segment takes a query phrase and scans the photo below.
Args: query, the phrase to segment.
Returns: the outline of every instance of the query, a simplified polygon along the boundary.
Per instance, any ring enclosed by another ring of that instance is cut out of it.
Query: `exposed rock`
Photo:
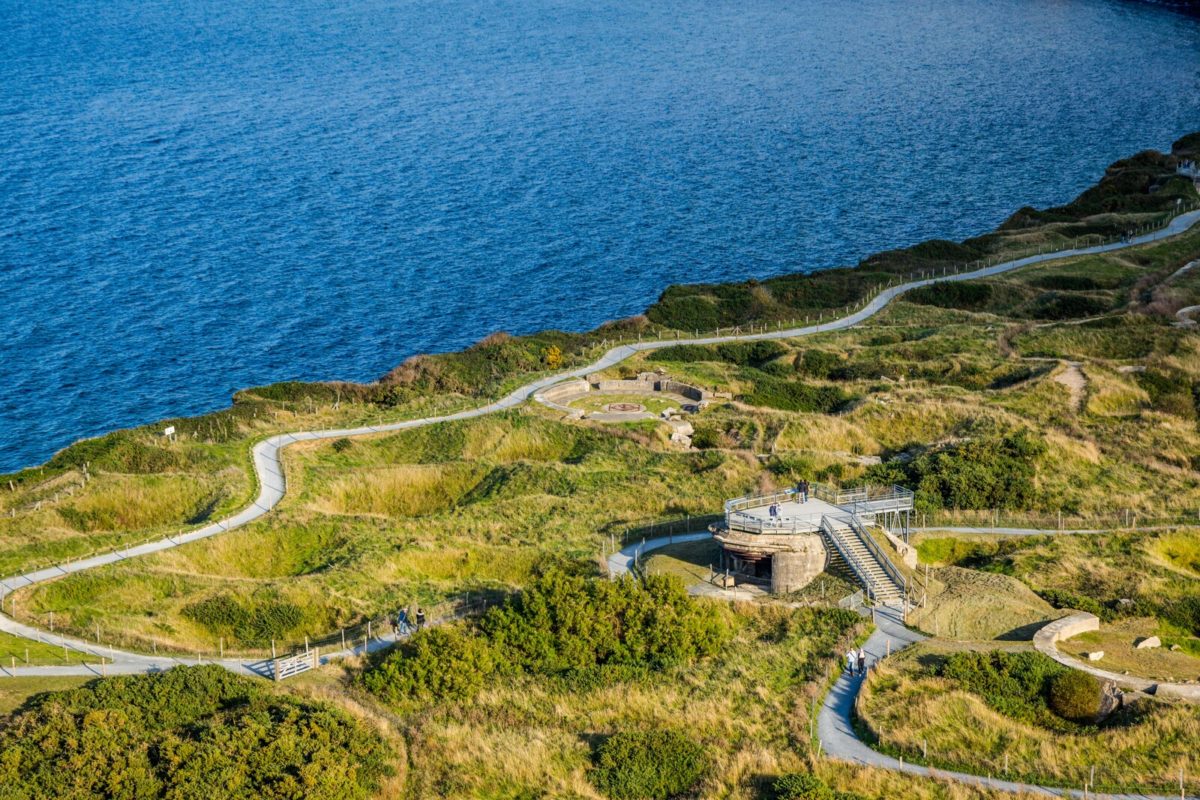
[[[1135,648],[1140,650],[1143,649],[1152,649],[1161,647],[1161,639],[1157,636],[1142,638],[1142,639],[1136,643]]]
[[[1105,654],[1104,651],[1095,651],[1086,653],[1086,658],[1090,661],[1097,661],[1102,660]]]
[[[1102,692],[1098,714],[1096,720],[1098,722],[1103,720],[1116,711],[1124,707],[1124,694],[1114,681],[1104,681],[1102,687]]]
[[[1180,645],[1176,644],[1172,644],[1169,648],[1169,650],[1173,652],[1177,652],[1181,650],[1181,649]]]

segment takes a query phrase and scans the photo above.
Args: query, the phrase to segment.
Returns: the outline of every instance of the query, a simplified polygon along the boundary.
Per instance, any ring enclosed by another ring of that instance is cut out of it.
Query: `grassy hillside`
[[[1200,505],[1200,336],[1174,323],[1177,308],[1200,303],[1200,271],[1177,272],[1200,255],[1200,232],[1104,256],[1062,259],[985,280],[913,292],[858,328],[791,341],[676,347],[638,356],[607,371],[617,377],[657,368],[723,394],[693,419],[695,450],[680,450],[659,423],[605,424],[569,419],[538,406],[393,434],[297,444],[284,451],[289,494],[273,513],[241,530],[15,593],[17,617],[106,643],[158,652],[262,654],[410,607],[469,593],[517,608],[548,569],[585,581],[608,548],[718,513],[725,498],[809,481],[900,483],[915,489],[920,522],[1114,528],[1193,520]],[[571,587],[595,603],[580,609],[560,597],[526,618],[455,625],[367,663],[320,670],[284,687],[310,704],[301,708],[272,694],[244,698],[254,720],[325,718],[315,699],[331,700],[376,723],[409,768],[390,783],[382,770],[352,792],[418,797],[619,796],[629,781],[658,779],[651,767],[617,771],[628,753],[660,753],[695,797],[776,798],[818,781],[817,797],[987,798],[988,791],[835,764],[815,757],[808,724],[837,653],[862,627],[834,610],[699,604],[675,594],[648,606],[624,589]],[[856,269],[722,287],[672,287],[647,315],[588,333],[490,338],[461,353],[417,357],[374,385],[284,384],[241,392],[229,411],[117,433],[73,445],[42,467],[0,478],[0,572],[8,573],[200,525],[245,505],[256,491],[247,456],[253,443],[275,432],[412,418],[476,405],[534,375],[584,363],[615,339],[830,314],[911,270],[932,270],[1152,223],[1192,188],[1170,177],[1174,157],[1146,153],[1114,166],[1102,184],[1061,209],[1021,210],[996,233],[964,243],[931,243],[870,258]],[[921,630],[963,640],[1019,640],[1069,607],[1094,609],[1123,637],[1153,630],[1182,647],[1172,667],[1200,655],[1200,549],[1194,528],[1088,537],[923,537],[920,557],[934,566],[927,606],[912,617]],[[939,741],[938,759],[985,772],[1019,751],[1026,771],[1069,782],[1105,746],[1122,749],[1148,781],[1166,781],[1177,753],[1156,760],[1143,748],[1149,733],[1195,742],[1194,718],[1169,709],[1091,742],[1077,730],[1061,753],[1044,730],[996,711],[983,696],[927,672],[944,642],[879,675],[870,712],[888,745],[912,759],[918,736]],[[133,705],[121,683],[57,701],[55,723],[99,731],[91,721]],[[680,546],[650,559],[648,571],[702,580],[711,546]],[[241,708],[209,709],[154,739],[172,744],[220,725],[247,725]],[[836,600],[851,588],[825,575],[804,601]],[[61,649],[31,645],[30,663],[62,663]],[[24,643],[0,637],[0,659],[25,661]],[[611,623],[575,640],[560,632],[598,619]],[[150,753],[139,776],[172,783]],[[0,702],[13,708],[31,688],[14,682]],[[691,636],[704,622],[722,629],[702,644]],[[908,726],[908,739],[890,740],[892,725]],[[21,727],[50,723],[24,715]]]

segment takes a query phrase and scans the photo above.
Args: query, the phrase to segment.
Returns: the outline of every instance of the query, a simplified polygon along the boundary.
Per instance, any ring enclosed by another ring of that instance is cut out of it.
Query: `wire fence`
[[[976,528],[985,529],[1004,528],[1048,532],[1092,531],[1101,532],[1133,532],[1176,527],[1200,526],[1200,508],[1169,510],[1155,513],[1130,509],[1115,509],[1102,513],[1079,514],[1043,513],[998,509],[988,510],[943,510],[928,512],[914,512],[913,527],[932,531],[940,528]]]
[[[801,317],[798,313],[792,317],[709,329],[694,328],[690,333],[692,338],[709,338],[727,336],[760,335],[793,329],[801,326],[824,324],[866,308],[882,292],[894,287],[923,280],[951,277],[1037,256],[1069,255],[1082,249],[1114,245],[1166,229],[1177,216],[1200,209],[1200,201],[1181,202],[1170,212],[1160,212],[1156,219],[1130,227],[1126,233],[1115,235],[1087,234],[1067,239],[1060,248],[1048,243],[1010,250],[970,262],[898,273],[892,279],[872,286],[855,302],[840,308],[815,309]],[[656,327],[649,333],[663,335],[659,339],[641,332],[626,336],[606,337],[579,354],[579,360],[584,363],[593,360],[614,347],[655,342],[668,344],[673,340],[682,342],[689,332]]]

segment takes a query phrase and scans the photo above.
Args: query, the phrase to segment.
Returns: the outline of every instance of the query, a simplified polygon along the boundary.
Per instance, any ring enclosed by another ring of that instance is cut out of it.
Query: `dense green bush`
[[[708,449],[717,448],[721,446],[720,432],[710,427],[697,427],[692,437],[692,443],[696,448],[703,449]]]
[[[940,675],[956,682],[965,690],[978,695],[992,708],[1015,719],[1059,730],[1064,729],[1062,720],[1054,714],[1048,703],[1050,684],[1057,676],[1071,671],[1040,653],[992,651],[988,652],[963,652],[950,655],[940,667]]]
[[[1005,434],[992,431],[978,431],[975,436],[931,450],[905,464],[889,463],[868,468],[865,480],[876,483],[898,482],[916,489],[916,504],[922,509],[954,508],[959,509],[988,509],[993,508],[1024,509],[1032,507],[1036,500],[1035,483],[1038,459],[1045,453],[1046,445],[1030,431],[1021,430]]]
[[[906,294],[905,299],[914,303],[950,309],[977,310],[986,307],[992,297],[992,287],[986,283],[970,282],[951,282],[921,287]]]
[[[446,625],[421,631],[387,653],[363,676],[363,683],[369,691],[393,703],[407,699],[430,700],[448,699],[463,700],[475,696],[495,669],[496,663],[493,650],[487,640],[473,631],[458,625]]]
[[[1050,292],[1036,298],[1028,310],[1028,315],[1034,319],[1053,320],[1075,319],[1099,315],[1112,310],[1112,302],[1105,298],[1076,294],[1064,294],[1056,292]]]
[[[1193,420],[1197,414],[1197,390],[1200,385],[1194,385],[1190,377],[1184,372],[1148,369],[1135,374],[1137,382],[1147,393],[1154,409]]]
[[[1104,288],[1094,279],[1088,276],[1076,275],[1051,274],[1042,277],[1032,282],[1037,287],[1049,290],[1070,291],[1092,291]]]
[[[1200,636],[1200,595],[1194,594],[1187,594],[1163,604],[1159,615],[1170,623],[1182,629],[1191,631],[1193,635]]]
[[[157,675],[120,677],[94,681],[78,689],[37,695],[26,708],[0,719],[0,792],[6,798],[264,798],[364,799],[375,795],[381,779],[392,773],[388,749],[380,737],[346,714],[328,706],[273,694],[265,684],[236,676],[217,666],[179,667]]]
[[[793,773],[784,775],[774,781],[772,785],[772,790],[777,800],[834,800],[835,796],[833,791],[825,782],[813,775],[806,773]]]
[[[1086,724],[1095,720],[1100,711],[1102,694],[1100,682],[1093,675],[1077,670],[1068,670],[1055,676],[1049,681],[1048,702],[1051,709],[1062,718],[1082,724]]]
[[[664,730],[619,732],[607,738],[596,750],[591,778],[596,787],[608,796],[617,800],[665,800],[685,794],[701,779],[708,765],[704,749],[684,734],[670,729]]]
[[[489,612],[480,622],[506,666],[546,675],[584,672],[604,664],[642,665],[656,670],[715,653],[730,633],[720,614],[690,598],[680,582],[667,576],[648,575],[641,581],[630,578],[610,581],[577,575],[551,569],[503,606]]]
[[[862,796],[856,793],[839,791],[833,789],[818,777],[807,773],[794,773],[781,776],[772,783],[772,792],[776,800],[864,800]]]
[[[738,396],[738,399],[750,405],[773,408],[790,411],[830,413],[842,408],[851,400],[851,396],[837,386],[816,386],[793,380],[784,380],[756,370],[753,376],[754,384],[753,391]]]
[[[652,361],[685,363],[709,361],[720,361],[742,366],[761,366],[777,358],[787,352],[787,348],[777,342],[768,340],[751,342],[735,342],[712,346],[690,345],[679,345],[665,348],[652,352],[647,359]]]
[[[1094,614],[1105,619],[1113,618],[1112,610],[1093,598],[1068,591],[1052,589],[1042,589],[1036,593],[1054,607],[1060,609],[1072,609]]]
[[[557,567],[548,569],[524,590],[474,623],[442,631],[431,630],[380,657],[364,672],[361,681],[368,690],[395,703],[405,699],[466,699],[476,694],[490,675],[526,673],[565,679],[579,685],[597,685],[688,662],[715,653],[731,633],[718,609],[692,601],[677,579],[661,575],[608,581],[571,573]]]
[[[248,609],[227,594],[219,594],[184,606],[181,612],[184,616],[204,626],[214,634],[248,645],[264,645],[273,639],[282,639],[303,622],[303,610],[292,602],[273,600],[257,603],[252,609]]]
[[[837,369],[841,364],[843,360],[838,354],[816,349],[809,349],[800,354],[795,358],[794,365],[796,370],[811,377],[823,379],[828,378],[833,370]]]

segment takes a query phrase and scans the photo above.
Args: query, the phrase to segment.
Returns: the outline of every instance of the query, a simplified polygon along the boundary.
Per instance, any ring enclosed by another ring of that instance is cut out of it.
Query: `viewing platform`
[[[818,484],[808,484],[807,493],[798,488],[763,495],[738,498],[725,502],[724,519],[710,527],[715,539],[721,544],[721,569],[731,580],[769,581],[772,592],[783,593],[799,590],[832,565],[844,567],[863,587],[869,597],[885,602],[903,602],[908,592],[908,581],[866,529],[875,525],[907,541],[914,493],[902,487],[863,486],[851,489],[837,489]]]
[[[732,499],[724,504],[725,530],[753,534],[819,533],[822,517],[853,514],[874,525],[878,516],[884,517],[880,524],[907,540],[908,524],[913,507],[914,492],[899,486],[882,487],[864,486],[848,489],[836,489],[819,484],[810,484],[807,498],[802,498],[798,490],[793,488],[770,494]]]

